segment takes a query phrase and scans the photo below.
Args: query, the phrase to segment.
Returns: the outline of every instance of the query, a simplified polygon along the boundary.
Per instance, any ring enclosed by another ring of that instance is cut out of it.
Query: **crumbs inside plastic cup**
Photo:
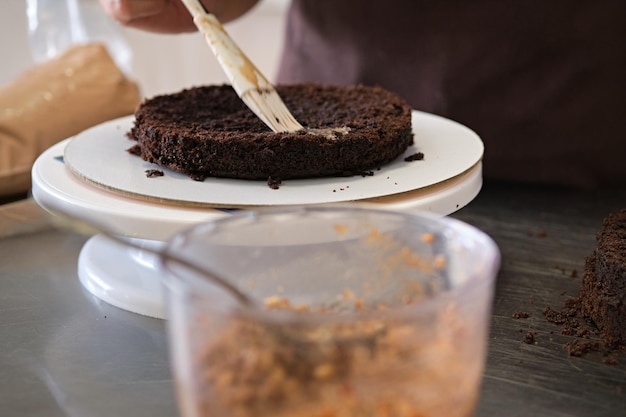
[[[284,416],[299,417],[380,416],[384,417],[471,416],[477,400],[484,361],[493,278],[474,278],[474,274],[496,274],[498,249],[478,231],[463,225],[459,231],[476,233],[480,244],[465,242],[446,220],[397,213],[324,209],[308,209],[291,216],[269,216],[201,231],[186,244],[200,246],[203,259],[230,270],[237,281],[260,300],[263,308],[254,312],[224,303],[220,293],[179,277],[169,280],[170,329],[174,367],[183,416]],[[450,278],[449,272],[465,271],[467,276]],[[297,229],[298,237],[283,233],[285,228]],[[232,238],[235,230],[247,236]],[[495,250],[492,256],[485,256],[485,250]]]

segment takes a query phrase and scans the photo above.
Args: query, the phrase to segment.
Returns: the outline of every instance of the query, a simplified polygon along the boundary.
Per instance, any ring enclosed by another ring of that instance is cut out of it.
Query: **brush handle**
[[[207,11],[199,0],[182,0],[192,16],[195,25],[205,38],[237,94],[252,111],[274,132],[293,132],[303,129],[302,125],[296,120],[287,108],[273,86],[243,52],[228,34],[215,16]]]

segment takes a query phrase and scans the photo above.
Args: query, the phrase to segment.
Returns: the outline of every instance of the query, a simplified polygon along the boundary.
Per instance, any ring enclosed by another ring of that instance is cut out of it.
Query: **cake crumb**
[[[141,154],[141,148],[139,145],[135,145],[130,148],[127,149],[127,152],[133,155],[140,156]]]
[[[430,244],[430,243],[434,242],[435,238],[434,234],[430,233],[424,233],[422,236],[422,242]]]
[[[527,344],[535,344],[536,342],[536,338],[535,340],[536,333],[534,332],[530,332],[530,331],[526,333],[523,338],[522,341]]]
[[[264,300],[264,303],[267,308],[287,308],[290,304],[288,299],[277,296],[270,296]]]
[[[269,188],[276,190],[279,189],[282,182],[280,178],[274,178],[271,176],[269,176],[267,180],[267,185],[268,183]]]
[[[564,307],[560,310],[555,310],[550,307],[544,309],[543,314],[547,321],[557,324],[561,327],[560,333],[563,335],[576,337],[562,346],[569,356],[580,357],[592,352],[597,352],[601,353],[607,358],[616,349],[600,339],[600,331],[594,324],[586,319],[581,311],[581,300],[578,298],[567,298],[564,302]],[[603,360],[603,363],[608,364],[607,360]]]
[[[569,356],[573,356],[578,357],[582,356],[590,352],[599,352],[602,350],[602,346],[600,342],[596,341],[584,340],[579,339],[575,339],[564,345],[564,349],[566,350]]]
[[[420,161],[424,159],[424,155],[422,152],[418,152],[404,158],[404,161],[409,162],[416,161]]]
[[[164,176],[164,172],[160,170],[156,169],[147,169],[149,170],[145,170],[146,176],[146,177],[151,178],[159,177]]]
[[[437,270],[441,270],[445,268],[446,264],[446,260],[444,256],[442,255],[438,255],[434,257],[433,262],[433,268]]]
[[[200,182],[203,182],[207,177],[206,175],[199,173],[188,173],[188,175],[192,180]]]
[[[528,312],[522,311],[518,311],[520,312],[516,312],[511,316],[515,319],[524,319],[530,317],[530,315]]]

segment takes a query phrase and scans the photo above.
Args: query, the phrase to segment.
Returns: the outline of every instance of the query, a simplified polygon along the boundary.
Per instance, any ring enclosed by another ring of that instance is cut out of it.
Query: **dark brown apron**
[[[278,83],[287,83],[308,81],[341,84],[377,84],[400,94],[416,109],[438,114],[463,123],[477,132],[485,143],[484,172],[485,178],[591,187],[601,184],[626,184],[626,1],[620,0],[394,0],[378,1],[356,0],[293,0],[288,16],[285,50],[281,64]]]

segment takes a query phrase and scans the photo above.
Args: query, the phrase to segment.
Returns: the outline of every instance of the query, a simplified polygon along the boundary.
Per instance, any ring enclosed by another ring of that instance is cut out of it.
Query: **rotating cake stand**
[[[158,247],[175,234],[196,224],[226,216],[234,209],[269,206],[337,203],[355,201],[377,204],[390,209],[427,211],[447,216],[475,199],[482,185],[482,164],[483,144],[475,133],[460,124],[427,113],[413,112],[415,143],[401,158],[368,176],[285,181],[278,190],[270,189],[265,182],[210,178],[202,182],[193,181],[183,175],[160,168],[126,152],[133,143],[125,136],[132,123],[132,118],[122,118],[89,129],[48,149],[37,160],[32,169],[33,196],[40,206],[52,213],[93,220],[108,227],[114,232],[142,246]],[[122,245],[101,235],[95,235],[86,242],[79,255],[78,276],[84,287],[97,298],[123,309],[151,317],[164,318],[158,259],[148,252]],[[425,159],[407,163],[405,157],[422,152]],[[149,178],[145,173],[151,169],[163,170],[164,176]]]

